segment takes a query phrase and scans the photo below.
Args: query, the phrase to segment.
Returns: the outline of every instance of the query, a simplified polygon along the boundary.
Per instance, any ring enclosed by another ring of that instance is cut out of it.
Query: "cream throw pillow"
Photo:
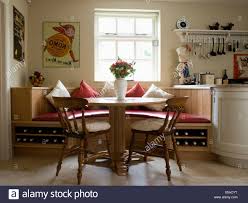
[[[114,83],[112,82],[106,82],[104,86],[100,92],[99,95],[100,93],[100,97],[114,97],[116,96],[115,92]]]
[[[168,93],[159,88],[153,84],[152,84],[143,97],[143,98],[147,98],[151,97],[156,98],[165,98],[167,100],[174,97],[174,95]],[[152,110],[158,111],[162,111],[164,109],[165,105],[166,104],[153,104],[151,105],[147,105],[146,107]]]
[[[58,80],[56,85],[55,87],[46,97],[53,106],[54,106],[54,102],[52,97],[71,97],[70,94],[66,88],[60,80]]]

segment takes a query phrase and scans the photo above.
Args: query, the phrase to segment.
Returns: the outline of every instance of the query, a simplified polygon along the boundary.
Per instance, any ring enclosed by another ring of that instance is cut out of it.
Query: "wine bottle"
[[[189,143],[186,139],[186,141],[184,141],[184,145],[187,146],[189,145]]]
[[[223,78],[222,76],[223,84],[228,84],[228,80],[227,71],[228,70],[224,69]]]
[[[180,141],[178,141],[176,142],[177,146],[180,146]]]
[[[204,142],[201,142],[202,147],[203,146],[206,146],[206,142],[202,141]]]
[[[47,144],[49,141],[49,139],[42,139],[42,144]]]
[[[193,146],[197,146],[197,142],[195,141],[193,141]]]

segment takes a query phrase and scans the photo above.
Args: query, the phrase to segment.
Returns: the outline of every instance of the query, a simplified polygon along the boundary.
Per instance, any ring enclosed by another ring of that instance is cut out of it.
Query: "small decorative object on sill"
[[[209,25],[209,29],[212,30],[219,30],[219,25],[221,25],[217,22],[213,25]]]
[[[176,49],[179,59],[179,63],[176,69],[177,74],[178,72],[179,84],[192,84],[193,79],[194,78],[190,76],[190,69],[194,68],[191,60],[189,56],[189,51],[190,53],[191,49],[188,45],[184,45],[186,46],[182,46]]]
[[[226,26],[221,26],[223,30],[232,30],[232,27],[235,25],[232,23],[228,23],[228,25]]]
[[[45,79],[41,73],[37,71],[36,70],[33,74],[33,75],[30,76],[29,79],[31,83],[34,87],[40,87],[43,83]]]
[[[133,74],[134,74],[135,70],[133,66],[135,65],[135,62],[130,63],[126,62],[119,58],[118,59],[115,63],[113,63],[110,68],[111,73],[115,76],[116,80],[114,85],[116,94],[118,100],[124,100],[127,90],[127,81],[124,79],[127,77]]]

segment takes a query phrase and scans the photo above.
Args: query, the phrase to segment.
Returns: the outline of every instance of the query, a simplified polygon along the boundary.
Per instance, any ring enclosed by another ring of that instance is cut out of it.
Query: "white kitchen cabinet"
[[[216,87],[212,88],[213,98],[212,112],[213,118],[213,137],[214,141],[212,151],[218,155],[219,155],[219,160],[229,165],[242,168],[248,168],[248,86],[239,86],[232,85],[228,86],[224,86]]]

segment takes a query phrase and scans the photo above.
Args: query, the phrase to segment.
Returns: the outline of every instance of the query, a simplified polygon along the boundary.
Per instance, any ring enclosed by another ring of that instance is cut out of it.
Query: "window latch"
[[[146,36],[148,35],[144,33],[143,35],[142,33],[138,34],[137,33],[134,35],[139,36]]]
[[[105,33],[105,35],[115,35],[116,36],[118,34],[114,33]]]
[[[159,40],[153,40],[152,43],[154,47],[158,47],[159,45]]]

